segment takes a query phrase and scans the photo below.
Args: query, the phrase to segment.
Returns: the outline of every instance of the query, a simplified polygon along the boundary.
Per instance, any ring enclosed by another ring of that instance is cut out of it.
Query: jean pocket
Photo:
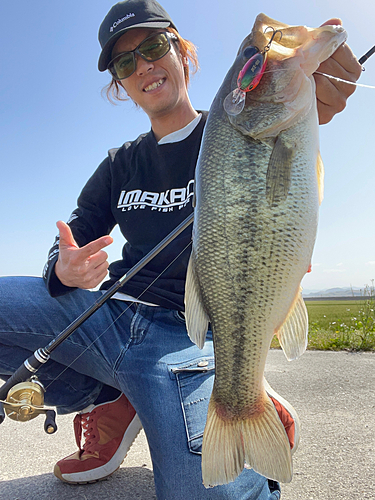
[[[201,454],[202,442],[203,434],[206,422],[209,401],[213,387],[214,375],[214,357],[201,357],[188,362],[171,365],[168,367],[171,378],[176,380],[184,419],[188,445],[190,452],[198,454]]]

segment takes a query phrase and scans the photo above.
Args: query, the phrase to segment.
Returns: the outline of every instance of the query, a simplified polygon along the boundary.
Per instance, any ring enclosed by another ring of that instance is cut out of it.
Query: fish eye
[[[256,54],[259,53],[259,49],[257,47],[253,46],[248,46],[250,47],[246,47],[243,53],[243,55],[246,59],[250,59],[252,57]]]

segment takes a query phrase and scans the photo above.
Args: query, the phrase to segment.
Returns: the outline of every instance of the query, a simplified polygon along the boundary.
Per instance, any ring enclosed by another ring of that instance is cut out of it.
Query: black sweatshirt
[[[200,122],[189,136],[180,142],[159,145],[152,131],[138,137],[135,141],[126,143],[120,148],[110,150],[108,156],[100,165],[84,187],[78,199],[78,206],[73,212],[68,222],[78,246],[81,247],[94,240],[110,233],[117,223],[126,241],[122,251],[122,259],[111,263],[109,267],[109,279],[102,284],[101,289],[107,289],[120,278],[192,212],[194,177],[203,131],[208,112],[203,112]],[[124,286],[119,291],[137,297],[158,277],[155,281],[139,299],[167,308],[184,310],[184,291],[187,265],[190,253],[191,226],[184,231]],[[70,292],[74,288],[67,287],[60,282],[55,273],[54,269],[58,256],[59,241],[57,237],[49,253],[48,260],[43,273],[48,291],[54,297]]]

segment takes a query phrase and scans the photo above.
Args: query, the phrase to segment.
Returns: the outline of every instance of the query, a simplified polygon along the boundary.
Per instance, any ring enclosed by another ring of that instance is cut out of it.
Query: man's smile
[[[143,89],[144,92],[148,92],[157,88],[163,84],[166,80],[166,78],[161,78],[161,79],[150,84]]]

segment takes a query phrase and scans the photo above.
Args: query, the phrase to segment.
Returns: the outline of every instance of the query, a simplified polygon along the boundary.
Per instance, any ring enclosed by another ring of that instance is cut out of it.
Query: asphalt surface
[[[282,485],[282,500],[352,500],[375,499],[375,418],[375,353],[318,352],[308,351],[298,360],[291,363],[287,362],[281,351],[271,351],[268,358],[266,374],[269,383],[296,408],[302,424],[301,443],[294,457],[294,477],[290,484]],[[0,428],[0,500],[136,500],[150,500],[156,498],[153,483],[152,467],[145,436],[141,432],[120,469],[108,480],[89,485],[73,486],[61,483],[51,472],[56,461],[74,451],[76,447],[72,429],[72,416],[58,417],[59,432],[50,436],[44,433],[42,416],[28,423],[18,423],[7,419]]]

